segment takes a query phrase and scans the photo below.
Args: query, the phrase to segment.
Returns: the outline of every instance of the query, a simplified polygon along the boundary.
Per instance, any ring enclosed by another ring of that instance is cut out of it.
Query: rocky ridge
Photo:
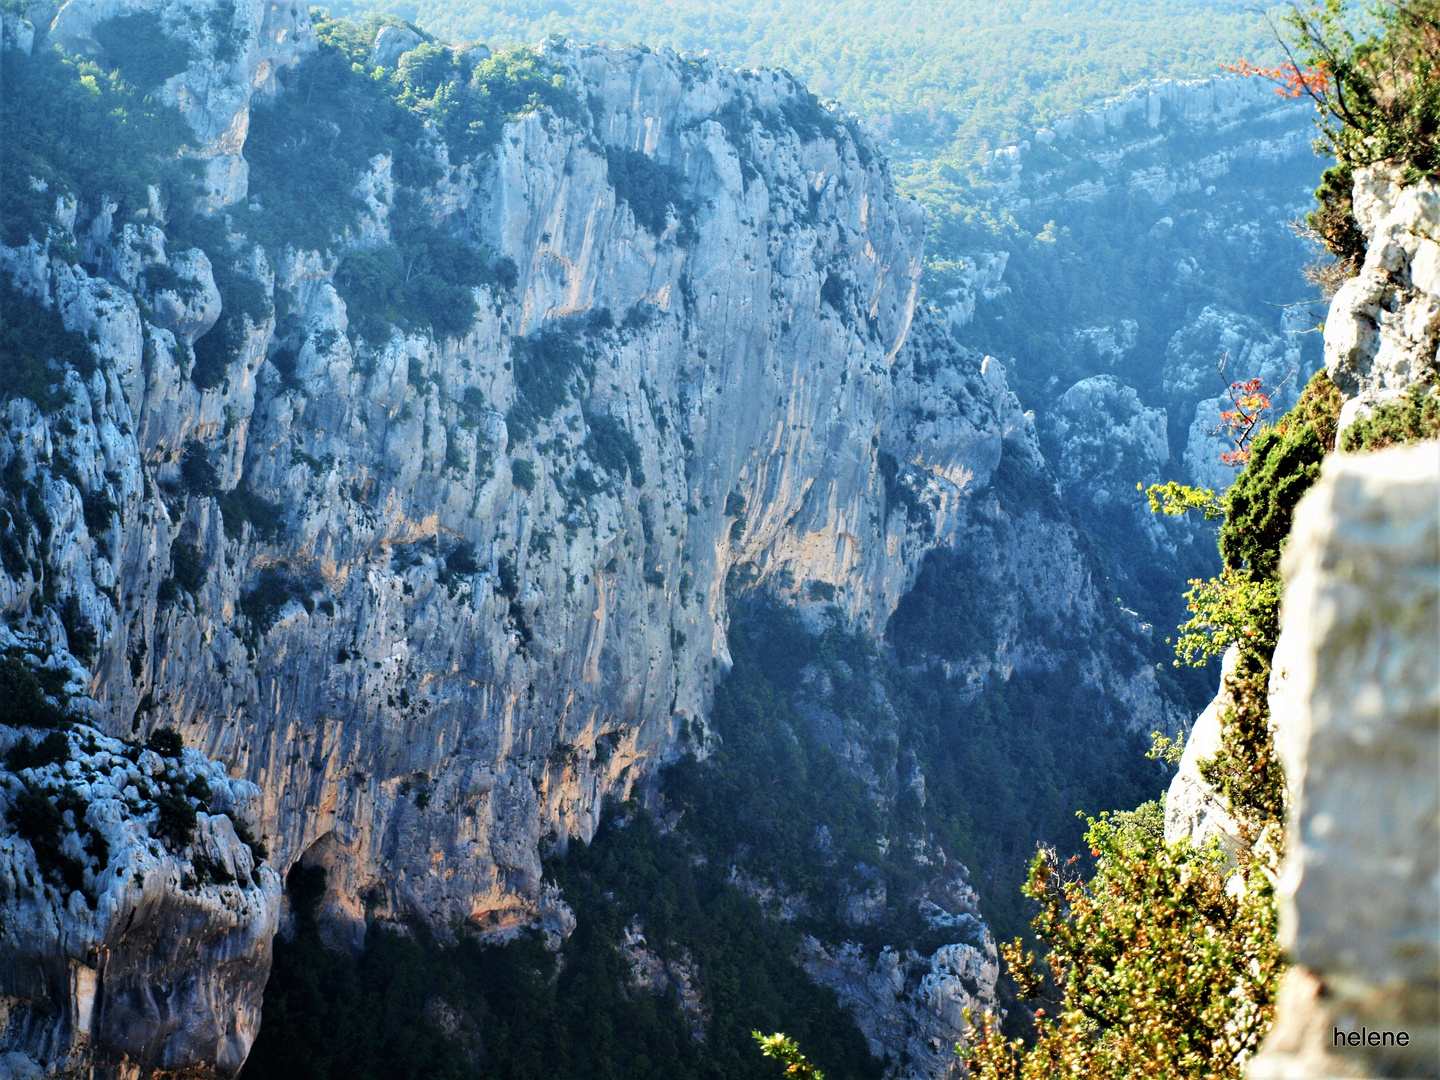
[[[99,56],[95,28],[118,16],[149,12],[192,57],[158,92],[187,119],[204,178],[200,207],[230,220],[231,250],[176,249],[161,206],[122,223],[99,192],[59,202],[47,237],[0,250],[0,266],[19,291],[87,340],[95,371],[63,370],[64,404],[6,401],[0,455],[7,479],[7,537],[24,555],[0,577],[0,606],[10,630],[80,664],[97,749],[71,759],[93,789],[86,822],[114,800],[98,774],[160,728],[179,730],[189,773],[205,772],[214,800],[194,843],[157,855],[141,838],[148,809],[121,804],[106,889],[144,889],[122,923],[120,901],[85,911],[50,885],[48,934],[22,946],[93,972],[26,984],[9,965],[1,977],[11,1018],[54,1005],[64,1020],[6,1023],[5,1048],[45,1067],[237,1070],[254,1033],[270,935],[280,915],[279,873],[298,863],[326,868],[325,924],[335,940],[355,942],[371,920],[421,920],[446,939],[455,920],[492,935],[538,920],[559,936],[574,922],[540,879],[541,844],[591,836],[607,796],[626,796],[680,752],[706,752],[708,696],[727,666],[727,591],[754,586],[878,634],[924,554],[939,544],[973,544],[995,580],[1015,584],[988,671],[1046,659],[1018,630],[1025,604],[1091,623],[1101,606],[1071,527],[1035,505],[1002,513],[990,484],[1002,464],[1045,477],[1033,423],[1007,389],[1003,367],[956,346],[941,321],[915,307],[924,214],[895,194],[883,161],[849,117],[820,108],[791,78],[644,50],[542,45],[577,103],[566,118],[541,109],[513,122],[486,158],[455,162],[433,129],[427,146],[440,178],[407,194],[385,156],[371,161],[348,251],[383,247],[397,196],[414,194],[432,224],[514,265],[514,283],[478,286],[475,321],[459,335],[364,327],[336,286],[344,255],[244,243],[239,209],[255,198],[243,149],[252,118],[317,47],[304,9],[242,2],[222,34],[178,3],[69,1],[37,43]],[[123,986],[138,994],[229,949],[223,985],[174,982],[176,1030],[127,1023],[128,1044],[112,1028]],[[220,378],[198,377],[195,346],[224,319],[219,271],[255,279],[270,303],[244,317]],[[1097,651],[1083,669],[1133,724],[1171,726],[1150,670],[1118,671]],[[682,197],[656,209],[617,179],[617,159],[673,181]],[[163,964],[128,950],[213,907]],[[989,995],[994,979],[965,960],[915,974]],[[226,806],[262,833],[275,870],[244,861]],[[959,1033],[941,1002],[925,1038]],[[108,962],[62,945],[66,940],[107,943]]]
[[[1059,346],[1074,362],[1066,365],[1028,354],[1015,361],[1028,366],[1085,369],[1098,373],[1080,380],[1079,392],[1090,393],[1088,379],[1107,373],[1142,389],[1141,407],[1160,410],[1167,427],[1167,452],[1145,476],[1180,474],[1187,481],[1223,490],[1234,474],[1218,464],[1218,452],[1228,447],[1215,435],[1226,382],[1259,378],[1275,392],[1276,408],[1287,409],[1320,359],[1305,334],[1315,328],[1297,279],[1294,299],[1272,314],[1241,310],[1239,292],[1214,276],[1247,274],[1249,267],[1216,267],[1183,248],[1170,255],[1174,236],[1193,226],[1199,237],[1220,240],[1243,258],[1293,259],[1283,236],[1287,221],[1303,217],[1319,167],[1310,146],[1313,130],[1309,105],[1276,97],[1272,84],[1258,78],[1218,77],[1146,84],[1040,129],[1017,145],[996,149],[985,159],[983,192],[1032,229],[1073,227],[1098,205],[1119,201],[1126,216],[1154,214],[1134,227],[1135,258],[1167,261],[1144,295],[1106,298],[1118,311],[1088,314],[1094,322],[1061,327]],[[968,326],[1001,296],[1014,296],[1004,277],[1011,251],[971,251],[948,256],[960,267],[935,273],[930,293],[965,340]],[[1163,352],[1136,330],[1155,318],[1155,291],[1195,296],[1187,313],[1163,329]],[[1055,402],[1069,391],[1056,373],[1035,404],[1043,433],[1052,432],[1061,455],[1077,429],[1059,430]],[[1087,486],[1137,478],[1095,466],[1087,476]],[[1123,430],[1095,430],[1082,436],[1132,447]],[[1253,269],[1273,278],[1278,268],[1273,261]]]

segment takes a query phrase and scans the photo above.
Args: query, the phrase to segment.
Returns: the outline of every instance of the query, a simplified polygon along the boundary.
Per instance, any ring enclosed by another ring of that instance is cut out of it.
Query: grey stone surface
[[[1220,687],[1215,697],[1195,721],[1188,736],[1178,769],[1167,790],[1165,802],[1165,841],[1172,844],[1186,839],[1199,846],[1214,838],[1227,850],[1232,852],[1239,848],[1241,830],[1239,824],[1230,813],[1225,800],[1200,776],[1200,763],[1214,756],[1220,747],[1223,711],[1232,705],[1232,699],[1224,685],[1225,677],[1232,674],[1239,655],[1237,648],[1233,646],[1224,654]]]
[[[1316,1075],[1329,1055],[1348,1062],[1336,1075],[1435,1076],[1440,1073],[1440,796],[1440,443],[1431,442],[1364,455],[1330,457],[1316,486],[1300,503],[1282,565],[1286,585],[1271,693],[1273,723],[1290,790],[1288,848],[1280,882],[1282,941],[1298,967],[1289,975],[1274,1035],[1248,1072],[1255,1080]],[[1333,1052],[1327,1044],[1334,1029],[1407,1032],[1409,1045]]]
[[[820,618],[879,634],[925,553],[941,543],[963,548],[993,592],[994,646],[952,669],[958,694],[1018,667],[1054,667],[1078,649],[1077,677],[1129,726],[1175,728],[1152,669],[1096,631],[1114,623],[1073,526],[1040,496],[1055,483],[1001,365],[957,346],[942,318],[916,304],[924,210],[898,196],[875,144],[838,111],[828,134],[810,139],[776,120],[728,131],[715,117],[731,101],[773,118],[804,89],[784,73],[739,71],[640,49],[600,49],[543,45],[591,114],[574,122],[537,112],[508,126],[492,157],[459,163],[432,144],[441,179],[420,194],[431,217],[516,264],[515,288],[480,287],[475,324],[452,339],[417,330],[361,335],[333,282],[336,260],[313,251],[254,252],[246,268],[294,317],[252,324],[220,384],[201,390],[191,377],[189,342],[213,317],[213,269],[188,252],[168,257],[159,213],[120,224],[110,203],[59,212],[95,275],[31,245],[0,249],[0,269],[93,342],[95,374],[66,376],[71,402],[48,416],[21,399],[0,408],[0,464],[37,492],[52,528],[21,538],[46,573],[0,574],[0,612],[16,630],[68,648],[66,629],[38,597],[52,585],[96,632],[96,656],[83,676],[97,727],[126,738],[173,724],[202,758],[256,793],[247,807],[280,875],[299,862],[327,869],[321,919],[332,942],[355,944],[368,922],[425,922],[445,940],[455,919],[493,937],[537,924],[556,942],[572,927],[565,907],[540,884],[541,838],[589,839],[606,797],[642,792],[664,762],[714,746],[705,718],[715,684],[729,665],[727,582],[753,582]],[[232,982],[204,983],[210,941],[240,942],[220,910],[162,941],[175,952],[113,951],[103,986],[191,979],[208,1004],[176,1013],[178,1027],[134,1018],[125,1043],[90,1040],[77,1062],[119,1069],[114,1053],[169,1067],[231,1072],[266,965],[276,908],[268,900],[246,916]],[[186,115],[214,181],[204,204],[216,209],[247,195],[242,149],[251,98],[276,91],[275,71],[314,47],[304,9],[239,5],[240,59],[222,65],[176,3],[148,7],[194,39],[198,60],[164,88]],[[551,331],[578,343],[593,370],[530,438],[511,437],[517,343]],[[693,243],[674,212],[656,236],[611,184],[605,148],[636,149],[676,172],[696,215]],[[383,156],[356,185],[364,207],[351,235],[365,246],[386,243],[396,188]],[[48,897],[51,934],[32,948],[63,968],[70,940],[112,941],[115,929]],[[137,8],[108,0],[70,0],[51,36],[80,52],[98,21]],[[590,436],[606,415],[634,438],[641,470],[608,473]],[[271,540],[237,521],[234,499],[245,491],[280,506],[285,531]],[[199,290],[137,303],[146,268],[167,260]],[[193,595],[170,584],[177,543],[193,544],[204,570]],[[215,491],[182,483],[186,459],[214,468]],[[1000,464],[1014,465],[1034,490],[996,492]],[[922,993],[920,972],[904,999],[954,1003],[953,984]],[[76,998],[57,977],[41,988],[62,1016]],[[84,495],[106,496],[118,509],[105,523],[85,514]],[[220,1015],[237,1016],[240,1036],[211,1037]],[[189,917],[211,910],[175,894],[164,901]],[[1050,635],[1027,632],[1027,612],[1043,612]],[[1,994],[41,993],[6,981]]]
[[[1328,374],[1348,399],[1341,417],[1341,430],[1381,401],[1393,399],[1411,385],[1440,377],[1440,202],[1440,189],[1432,177],[1407,185],[1398,169],[1378,164],[1356,172],[1353,201],[1356,219],[1367,240],[1366,260],[1359,274],[1342,285],[1333,299],[1325,325],[1325,363]]]

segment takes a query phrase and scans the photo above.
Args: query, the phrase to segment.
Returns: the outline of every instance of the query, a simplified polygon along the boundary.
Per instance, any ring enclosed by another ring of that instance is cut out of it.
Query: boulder
[[[407,27],[390,25],[381,28],[376,37],[371,60],[374,65],[390,68],[396,67],[400,57],[420,44],[422,40],[419,34]]]

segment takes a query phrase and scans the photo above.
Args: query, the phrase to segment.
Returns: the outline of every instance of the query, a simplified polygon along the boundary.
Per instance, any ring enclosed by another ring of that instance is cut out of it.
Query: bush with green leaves
[[[249,525],[256,539],[262,542],[272,542],[280,536],[284,529],[283,507],[253,492],[243,481],[239,486],[218,496],[225,534],[232,539],[243,538],[245,525]]]
[[[510,446],[514,447],[534,436],[540,423],[550,420],[561,407],[570,401],[589,377],[592,367],[582,324],[573,320],[558,324],[549,325],[528,336],[514,338],[512,344],[512,361],[515,385],[515,401],[505,417]]]
[[[1440,438],[1440,395],[1432,385],[1419,385],[1409,389],[1399,399],[1380,403],[1366,416],[1357,420],[1344,430],[1339,449],[1349,452],[1369,451],[1420,440]]]
[[[424,144],[425,123],[433,121],[449,146],[451,160],[479,159],[497,143],[505,123],[529,112],[547,109],[562,115],[575,115],[579,106],[557,68],[528,49],[514,49],[467,68],[462,54],[427,43],[408,55],[398,71],[379,70],[369,64],[370,44],[383,19],[360,24],[321,17],[314,22],[319,48],[285,76],[287,92],[254,109],[245,153],[251,165],[249,234],[274,250],[289,244],[322,250],[339,245],[362,207],[355,185],[379,154],[391,158],[391,175],[400,187],[418,190],[439,179],[440,165]],[[407,285],[412,257],[402,250],[400,278]],[[434,274],[451,285],[482,283],[445,278],[443,267]],[[423,239],[428,247],[443,239],[434,231]],[[440,265],[450,254],[429,254]]]
[[[615,476],[628,476],[632,485],[638,488],[645,485],[645,477],[641,467],[641,454],[639,446],[629,429],[618,419],[610,414],[585,412],[585,419],[588,433],[582,447],[594,463]]]
[[[192,59],[190,48],[184,42],[166,34],[159,15],[152,12],[137,12],[117,16],[97,23],[91,34],[102,49],[102,59],[112,65],[122,79],[146,92],[153,91],[170,78],[186,70]]]
[[[40,668],[27,661],[23,650],[15,646],[0,657],[0,724],[8,727],[61,728],[69,721],[64,685],[68,675],[62,671]]]
[[[511,475],[514,486],[528,494],[533,492],[536,481],[536,477],[533,462],[527,459],[517,458],[511,462]]]
[[[693,205],[683,196],[683,176],[675,169],[641,152],[612,146],[606,148],[609,181],[616,192],[617,201],[627,204],[636,222],[657,238],[667,230],[670,215],[675,215],[679,224],[682,246],[696,239]]]
[[[1273,878],[1279,857],[1270,845],[1236,869],[1215,841],[1203,848],[1166,844],[1157,803],[1128,814],[1090,820],[1086,837],[1096,869],[1087,881],[1075,865],[1044,849],[1036,857],[1025,893],[1040,905],[1034,928],[1048,947],[1043,970],[1017,940],[1004,948],[1007,965],[1026,997],[1039,997],[1062,986],[1057,1016],[1038,1013],[1038,1037],[1033,1046],[1003,1037],[993,1016],[973,1027],[965,1056],[974,1080],[1045,1080],[1057,1076],[1121,1078],[1240,1078],[1242,1064],[1262,1038],[1284,963],[1277,943]],[[1272,825],[1267,840],[1278,838],[1278,827]]]
[[[67,329],[54,305],[48,305],[16,288],[7,275],[0,274],[0,400],[11,397],[26,397],[48,414],[64,403],[66,396],[60,389],[65,368],[72,368],[87,378],[95,369],[95,362],[85,336]]]
[[[66,828],[64,813],[66,809],[78,810],[77,819],[83,818],[84,808],[69,787],[58,792],[27,781],[7,815],[18,836],[30,845],[44,878],[62,890],[65,895],[83,889],[83,864],[64,850],[63,841]]]
[[[259,1035],[246,1066],[248,1080],[469,1080],[561,1076],[650,1080],[782,1080],[784,1069],[763,1057],[750,1032],[782,1028],[816,1049],[815,1058],[833,1080],[878,1080],[882,1073],[853,1020],[830,993],[811,982],[795,960],[800,938],[794,929],[764,918],[757,903],[729,881],[725,866],[699,864],[679,837],[664,831],[643,809],[632,804],[608,807],[595,838],[545,860],[546,877],[562,887],[577,923],[556,957],[537,934],[488,945],[464,933],[455,947],[441,948],[422,927],[402,936],[374,924],[359,956],[326,949],[313,913],[325,889],[323,869],[296,867],[288,880],[297,933],[277,939]],[[636,986],[622,944],[630,929],[641,928],[648,950],[671,964],[685,965],[706,1009],[702,1038],[696,1038],[675,992]],[[454,1023],[437,1023],[436,1000],[443,1002]]]
[[[1332,252],[1354,273],[1364,256],[1364,241],[1356,225],[1351,204],[1354,171],[1377,162],[1397,163],[1411,179],[1440,172],[1440,6],[1433,0],[1400,0],[1361,7],[1352,0],[1309,0],[1293,6],[1286,16],[1294,43],[1290,73],[1291,93],[1307,93],[1317,105],[1321,135],[1317,145],[1336,159],[1315,195],[1320,205],[1306,219]],[[1376,33],[1357,34],[1357,25],[1375,29]]]
[[[42,239],[53,229],[56,198],[68,197],[92,202],[102,195],[117,203],[116,220],[127,220],[149,204],[148,185],[155,184],[177,191],[194,176],[195,163],[180,161],[178,151],[192,136],[179,113],[159,103],[149,90],[91,61],[67,56],[52,48],[40,48],[31,57],[18,50],[8,51],[0,75],[0,128],[5,134],[5,153],[0,155],[0,181],[6,210],[0,222],[0,241],[21,246],[32,236]]]

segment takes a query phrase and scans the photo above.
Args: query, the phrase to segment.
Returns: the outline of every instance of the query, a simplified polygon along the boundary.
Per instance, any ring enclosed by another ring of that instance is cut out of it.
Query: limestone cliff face
[[[1327,461],[1318,484],[1299,504],[1283,568],[1286,583],[1270,702],[1290,794],[1287,851],[1279,883],[1282,940],[1295,963],[1281,988],[1274,1030],[1246,1075],[1271,1080],[1316,1076],[1436,1076],[1440,1050],[1436,1019],[1440,905],[1436,777],[1440,764],[1440,444],[1432,441],[1366,455],[1337,455]],[[1385,1044],[1335,1050],[1333,1032],[1362,1030],[1392,1033]]]
[[[679,752],[706,747],[705,709],[726,665],[727,586],[761,585],[802,605],[834,605],[849,624],[879,632],[923,552],[958,535],[1005,453],[1041,465],[1034,434],[996,366],[955,347],[940,322],[915,310],[924,214],[896,195],[882,159],[849,119],[821,109],[785,74],[734,71],[660,52],[549,46],[579,106],[571,120],[540,111],[509,125],[492,156],[454,163],[439,139],[428,144],[441,178],[415,194],[433,221],[515,263],[515,285],[479,288],[476,320],[459,336],[361,334],[334,285],[336,259],[316,251],[251,249],[243,266],[288,317],[250,317],[221,379],[196,379],[193,346],[224,315],[209,256],[170,245],[160,213],[120,223],[103,200],[59,205],[50,240],[0,250],[4,273],[88,340],[95,373],[63,372],[68,401],[49,413],[19,397],[5,402],[0,451],[8,486],[7,536],[25,555],[0,578],[0,606],[11,632],[48,643],[59,657],[90,655],[82,680],[94,724],[113,739],[175,726],[187,744],[186,769],[221,761],[271,859],[253,884],[183,886],[197,854],[228,866],[241,856],[221,823],[138,879],[143,840],[111,860],[101,905],[85,914],[60,886],[6,901],[75,912],[16,948],[91,972],[28,986],[14,965],[0,975],[11,1004],[53,1002],[65,1018],[5,1038],[53,1070],[72,1060],[234,1073],[252,1040],[282,871],[300,860],[327,868],[326,920],[336,938],[356,940],[368,919],[423,920],[444,937],[455,919],[498,933],[557,903],[540,885],[541,840],[590,836],[606,796],[626,794]],[[238,4],[224,61],[184,6],[70,0],[55,18],[49,40],[84,52],[102,20],[146,10],[191,45],[192,64],[161,91],[188,118],[207,180],[202,205],[218,214],[248,195],[244,150],[252,98],[285,92],[275,75],[313,48],[304,9]],[[113,1023],[123,985],[143,998],[176,972],[211,963],[217,949],[244,960],[231,982],[186,990],[175,1027]],[[686,207],[657,220],[619,193],[609,160],[613,151],[638,152],[679,179]],[[353,234],[361,245],[384,242],[396,184],[383,157],[356,188],[370,208]],[[97,810],[106,801],[126,745],[101,740],[76,763]],[[521,431],[506,421],[540,378],[554,403]],[[889,513],[884,460],[926,513]],[[281,508],[278,532],[254,516],[266,502]],[[120,799],[122,831],[146,813]],[[1093,603],[1081,579],[1060,602]],[[535,355],[568,363],[535,377]],[[73,241],[90,270],[70,261],[60,240]]]
[[[1069,486],[1083,508],[1096,488],[1126,489],[1160,474],[1221,491],[1235,476],[1217,457],[1230,446],[1216,435],[1227,382],[1260,378],[1275,393],[1276,409],[1287,409],[1319,362],[1318,336],[1298,269],[1308,256],[1287,233],[1287,221],[1303,217],[1322,165],[1309,146],[1313,135],[1309,105],[1277,97],[1264,79],[1220,78],[1147,84],[1057,121],[987,158],[982,190],[1023,222],[1023,230],[1048,243],[1068,229],[1091,245],[1123,245],[1130,263],[1149,267],[1142,288],[1093,290],[1086,271],[1073,272],[1072,291],[1094,301],[1062,316],[1041,309],[1036,321],[1051,334],[1035,344],[1010,330],[1016,307],[1033,301],[1014,292],[1031,254],[1021,250],[945,252],[959,269],[936,269],[926,289],[945,311],[962,341],[1017,341],[1016,363],[1040,375],[1025,400],[1036,411],[1049,454],[1074,460],[1080,483]],[[1078,424],[1066,413],[1072,396],[1095,397],[1094,379],[1109,377],[1140,399],[1133,405],[1159,415],[1163,437],[1156,453],[1148,436],[1136,442],[1114,418],[1114,403],[1096,411],[1097,424]],[[1177,538],[1147,519],[1142,500],[1134,523],[1156,548],[1173,551]],[[1126,455],[1094,455],[1086,444],[1126,445]],[[1270,299],[1276,283],[1285,281],[1281,303],[1250,303],[1247,293]],[[1109,500],[1111,514],[1136,501]],[[1004,327],[986,325],[1004,307]]]
[[[3,920],[3,993],[0,1002],[0,1075],[62,1075],[139,1075],[205,1062],[224,1075],[238,1071],[254,1038],[277,920],[282,881],[260,852],[243,839],[258,790],[192,750],[165,755],[106,736],[83,722],[61,735],[63,752],[26,755],[28,737],[9,727],[0,728],[0,747],[6,755],[0,810],[19,831],[0,840],[0,916]],[[161,824],[186,790],[201,796],[183,843]],[[37,800],[59,791],[58,848],[49,848],[35,821]],[[12,656],[41,646],[0,629],[0,645]],[[73,664],[53,667],[79,687],[84,670]]]
[[[1366,454],[1336,454],[1325,461],[1319,481],[1298,505],[1282,563],[1284,590],[1269,693],[1273,735],[1287,780],[1287,851],[1280,878],[1281,939],[1295,963],[1281,986],[1274,1028],[1246,1073],[1257,1080],[1293,1080],[1314,1076],[1435,1076],[1436,1046],[1436,735],[1440,720],[1437,603],[1437,508],[1440,504],[1440,452],[1433,441]],[[1363,269],[1334,295],[1325,327],[1325,370],[1342,392],[1341,430],[1379,404],[1434,379],[1440,294],[1435,273],[1440,208],[1429,180],[1407,186],[1385,165],[1357,172],[1353,206],[1368,249]],[[1238,844],[1239,829],[1215,791],[1199,775],[1197,763],[1219,745],[1220,713],[1231,702],[1224,687],[1197,721],[1166,802],[1166,838]],[[1334,1050],[1333,1031],[1406,1030],[1409,1045]]]
[[[1281,938],[1296,962],[1281,987],[1274,1030],[1247,1073],[1260,1080],[1310,1076],[1435,1076],[1440,1033],[1436,1028],[1437,913],[1437,735],[1440,731],[1440,595],[1440,448],[1434,441],[1364,455],[1337,455],[1326,462],[1318,485],[1300,502],[1282,567],[1285,586],[1270,692],[1275,742],[1285,766],[1288,791],[1287,853],[1280,880]],[[1440,204],[1432,180],[1406,185],[1397,171],[1382,165],[1357,171],[1352,204],[1367,247],[1363,267],[1333,297],[1325,335],[1326,372],[1346,396],[1340,430],[1412,387],[1435,381],[1440,320]],[[1406,1031],[1409,1045],[1334,1049],[1333,1030],[1357,1030]]]
[[[1325,329],[1325,361],[1327,373],[1348,399],[1339,423],[1342,429],[1371,410],[1375,404],[1396,398],[1411,386],[1440,378],[1440,339],[1440,191],[1432,178],[1407,185],[1398,169],[1378,165],[1357,171],[1352,199],[1356,220],[1366,240],[1366,257],[1360,273],[1343,284],[1332,301]]]

